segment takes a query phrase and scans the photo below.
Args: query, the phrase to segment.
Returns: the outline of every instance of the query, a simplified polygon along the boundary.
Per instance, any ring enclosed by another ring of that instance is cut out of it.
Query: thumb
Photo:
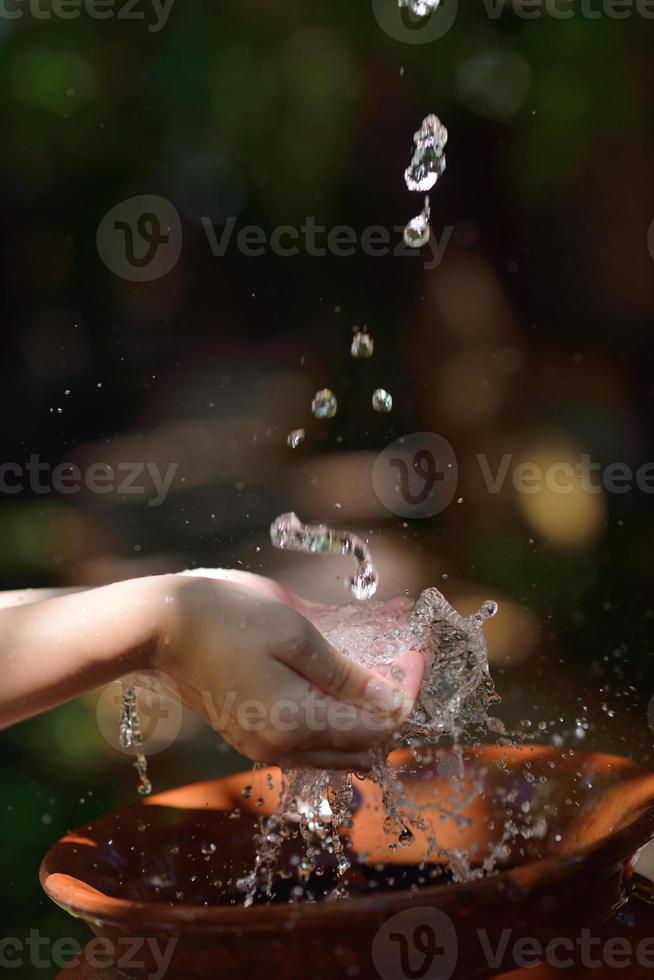
[[[411,690],[411,685],[401,686],[345,656],[329,644],[316,629],[308,647],[298,656],[297,652],[279,651],[277,657],[315,686],[335,698],[398,721],[404,720],[413,710],[415,695]]]

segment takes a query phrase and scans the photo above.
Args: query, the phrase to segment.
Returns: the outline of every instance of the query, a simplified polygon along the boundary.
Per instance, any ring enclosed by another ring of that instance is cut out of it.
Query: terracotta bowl
[[[42,862],[41,883],[53,902],[87,922],[95,934],[114,944],[140,941],[138,963],[122,963],[122,976],[155,977],[160,966],[145,938],[175,947],[166,977],[330,978],[479,977],[514,969],[513,944],[523,936],[545,945],[552,937],[574,936],[608,919],[625,902],[631,887],[635,855],[654,835],[654,775],[626,759],[537,746],[506,748],[485,746],[467,749],[461,761],[449,750],[426,751],[419,766],[404,752],[391,758],[407,797],[430,823],[441,849],[465,853],[473,868],[482,869],[491,852],[500,857],[497,873],[464,883],[445,883],[436,859],[421,868],[428,831],[416,830],[412,846],[389,849],[378,786],[356,779],[351,849],[355,861],[348,900],[292,902],[293,876],[281,883],[277,902],[244,908],[235,881],[251,871],[260,817],[274,810],[280,785],[277,769],[250,772],[165,792],[79,829],[57,842]],[[416,929],[433,920],[433,909],[445,934],[434,956],[441,957],[439,970],[424,973],[398,965],[403,943],[398,932],[415,939]],[[474,936],[482,928],[493,951],[497,949],[508,926],[512,930],[510,948],[491,964]],[[289,844],[281,863],[291,876],[298,854]],[[245,799],[242,790],[250,783],[254,791]]]

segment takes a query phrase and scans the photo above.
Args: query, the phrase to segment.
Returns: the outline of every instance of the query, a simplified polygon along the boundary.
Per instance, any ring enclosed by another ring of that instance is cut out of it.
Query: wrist
[[[98,621],[111,625],[111,629],[98,632],[96,642],[89,645],[96,667],[106,675],[108,680],[117,680],[132,672],[156,669],[157,652],[162,644],[166,632],[168,601],[175,588],[176,576],[171,575],[145,577],[116,583],[87,593],[89,608],[85,611],[93,617],[97,608]]]

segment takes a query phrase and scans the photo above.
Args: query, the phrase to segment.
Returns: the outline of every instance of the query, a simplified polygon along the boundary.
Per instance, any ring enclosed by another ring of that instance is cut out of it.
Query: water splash
[[[355,574],[348,580],[347,584],[354,597],[360,601],[369,599],[375,594],[378,584],[378,574],[372,562],[367,543],[361,538],[349,532],[334,530],[325,525],[304,525],[294,513],[287,513],[279,516],[270,526],[270,535],[273,546],[278,549],[317,554],[330,554],[352,555],[357,565]]]
[[[423,860],[446,858],[453,881],[463,881],[491,873],[503,855],[501,847],[486,857],[481,868],[472,868],[464,851],[448,852],[439,844],[435,821],[443,818],[459,820],[459,814],[484,787],[470,787],[464,780],[461,742],[470,732],[481,729],[496,733],[504,731],[499,720],[488,716],[488,708],[498,700],[490,675],[483,625],[497,610],[497,603],[487,601],[476,614],[463,618],[436,588],[425,590],[415,604],[405,597],[362,605],[312,607],[307,617],[338,651],[370,668],[389,667],[405,652],[418,649],[425,657],[426,671],[417,705],[400,736],[412,746],[417,738],[432,745],[448,734],[454,741],[454,759],[459,759],[459,778],[453,776],[451,801],[425,806],[418,813],[415,804],[405,797],[401,780],[391,773],[386,762],[387,748],[373,750],[371,778],[379,785],[389,850],[411,846],[415,829],[425,833],[428,846]],[[299,882],[298,898],[309,898],[306,884],[313,874],[323,874],[325,859],[335,869],[337,885],[327,899],[341,899],[347,895],[346,879],[349,863],[346,851],[353,792],[352,773],[297,769],[284,772],[279,810],[266,820],[257,841],[257,858],[253,872],[239,883],[247,906],[259,898],[270,900],[274,892],[277,866],[284,840],[300,836],[305,851],[297,871]]]
[[[137,770],[139,780],[138,791],[141,796],[148,796],[152,791],[152,786],[148,776],[148,767],[147,760],[142,750],[142,734],[138,709],[136,690],[133,686],[124,686],[121,712],[119,722],[119,735],[121,747],[126,750],[133,748],[136,752],[136,759],[134,764]]]

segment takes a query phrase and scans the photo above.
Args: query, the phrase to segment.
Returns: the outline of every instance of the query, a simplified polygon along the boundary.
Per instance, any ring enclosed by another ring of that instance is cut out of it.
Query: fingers
[[[308,622],[303,644],[292,647],[280,647],[275,653],[276,657],[322,691],[339,701],[348,702],[375,714],[391,718],[398,723],[407,718],[413,707],[415,696],[396,684],[339,653]]]
[[[424,655],[420,651],[412,650],[404,653],[389,665],[385,665],[378,671],[384,676],[388,676],[392,671],[394,680],[408,698],[414,703],[417,699],[425,673],[426,664]]]

